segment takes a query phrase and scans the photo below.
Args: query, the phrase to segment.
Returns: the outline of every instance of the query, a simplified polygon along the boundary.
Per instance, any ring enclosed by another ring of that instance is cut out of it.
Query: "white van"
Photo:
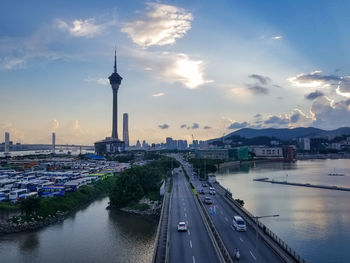
[[[238,231],[246,231],[247,227],[246,229],[246,224],[242,217],[238,216],[234,216],[233,221],[233,225],[237,232]]]

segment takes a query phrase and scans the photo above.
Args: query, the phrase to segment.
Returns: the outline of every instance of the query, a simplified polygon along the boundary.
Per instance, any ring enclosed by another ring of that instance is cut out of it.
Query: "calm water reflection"
[[[86,208],[79,211],[64,221],[34,232],[0,236],[0,262],[150,262],[152,258],[153,248],[156,232],[157,222],[152,220],[126,214],[109,211],[105,209],[108,204],[108,198],[104,198],[93,203]]]
[[[350,262],[350,254],[349,250],[350,238],[350,192],[280,185],[253,181],[254,178],[268,177],[277,180],[285,180],[297,182],[332,185],[350,187],[350,160],[316,160],[312,161],[300,161],[290,164],[276,163],[254,164],[239,168],[222,170],[217,175],[217,180],[224,186],[232,191],[234,197],[245,200],[245,207],[254,214],[258,216],[264,215],[279,214],[278,218],[266,218],[261,220],[300,254],[309,262]],[[334,170],[338,173],[345,173],[345,177],[332,177],[326,175]]]

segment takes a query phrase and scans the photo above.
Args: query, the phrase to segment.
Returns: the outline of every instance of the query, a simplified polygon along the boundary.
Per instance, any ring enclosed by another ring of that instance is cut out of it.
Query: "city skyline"
[[[55,0],[51,4],[35,1],[28,3],[23,1],[21,5],[10,3],[4,4],[0,19],[3,28],[0,32],[0,135],[10,131],[12,141],[27,143],[50,143],[52,132],[56,134],[58,143],[90,144],[111,134],[112,98],[107,77],[110,73],[113,62],[111,56],[116,44],[118,48],[118,71],[123,77],[123,89],[119,91],[122,99],[118,107],[129,114],[129,125],[130,144],[135,144],[137,139],[160,143],[170,136],[191,141],[192,133],[197,140],[211,139],[244,127],[254,128],[311,126],[329,130],[344,126],[350,126],[350,81],[348,44],[350,40],[346,33],[350,22],[345,11],[349,5],[340,1],[319,1],[316,10],[314,4],[297,1],[290,3],[261,3],[257,0],[247,4],[239,1],[214,3],[207,1],[202,2],[170,1],[154,2],[134,1],[126,3],[122,1],[87,2],[83,5],[72,2],[69,6]],[[39,9],[42,15],[32,18]],[[122,127],[122,119],[117,126]]]

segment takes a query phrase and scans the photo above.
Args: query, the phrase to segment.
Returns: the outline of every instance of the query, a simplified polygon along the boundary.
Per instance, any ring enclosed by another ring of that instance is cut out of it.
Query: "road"
[[[188,262],[193,263],[210,262],[212,263],[219,262],[216,253],[206,229],[203,221],[194,200],[194,196],[190,189],[187,181],[183,173],[181,168],[175,170],[173,177],[173,185],[171,203],[171,209],[170,236],[169,259],[170,263],[176,263],[180,262],[183,263]],[[177,223],[184,220],[188,225],[188,232],[177,232]]]
[[[210,216],[226,247],[232,259],[234,257],[233,252],[236,247],[240,250],[241,257],[240,262],[265,262],[269,263],[278,262],[283,262],[281,258],[262,240],[256,237],[256,230],[249,225],[247,225],[247,232],[239,232],[234,229],[232,225],[232,220],[235,215],[238,215],[228,203],[225,199],[223,190],[216,187],[217,195],[209,195],[209,187],[202,187],[202,182],[195,177],[191,175],[191,181],[197,190],[202,189],[205,191],[206,195],[200,195],[200,198],[203,200],[205,196],[210,196],[213,200],[213,205],[205,205],[206,209]],[[192,175],[192,170],[190,166],[185,164],[184,166],[188,174]]]

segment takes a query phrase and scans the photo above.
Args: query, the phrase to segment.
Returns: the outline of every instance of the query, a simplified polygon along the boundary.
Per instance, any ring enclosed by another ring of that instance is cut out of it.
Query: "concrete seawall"
[[[252,180],[259,182],[264,182],[269,183],[286,185],[295,186],[305,187],[314,188],[326,189],[331,190],[346,191],[350,191],[350,188],[337,186],[322,185],[318,185],[307,183],[296,183],[284,181],[281,181],[269,180],[269,178],[260,178]]]

